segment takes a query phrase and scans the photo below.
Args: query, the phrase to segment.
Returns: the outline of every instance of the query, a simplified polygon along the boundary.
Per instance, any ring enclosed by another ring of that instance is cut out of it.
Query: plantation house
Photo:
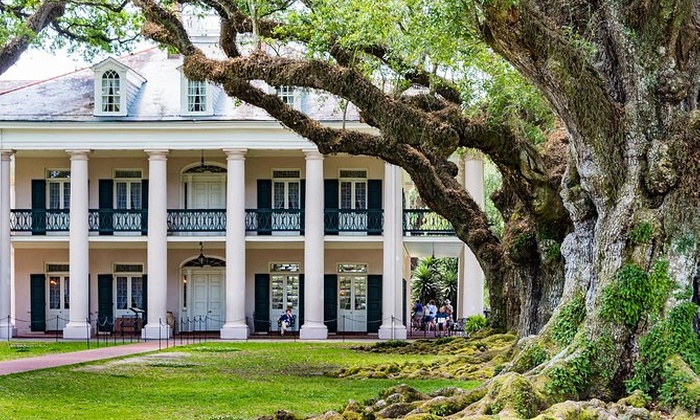
[[[65,338],[82,339],[94,333],[117,331],[136,316],[145,316],[144,339],[157,339],[181,331],[219,331],[222,339],[237,339],[277,330],[277,317],[289,306],[297,316],[301,339],[322,339],[337,331],[375,333],[382,339],[405,338],[409,304],[410,259],[427,255],[460,257],[460,278],[457,317],[482,313],[483,276],[471,252],[454,236],[449,225],[428,211],[410,208],[411,183],[401,169],[373,158],[357,156],[322,156],[312,143],[295,135],[259,109],[232,100],[215,85],[187,80],[180,71],[181,58],[153,48],[120,58],[109,58],[88,68],[47,80],[29,83],[0,92],[0,336],[59,330]],[[364,127],[355,110],[326,95],[286,87],[268,88],[287,102],[331,126]],[[466,158],[463,174],[475,196],[483,196],[483,166],[479,158]],[[189,25],[209,43],[208,28],[200,22]]]

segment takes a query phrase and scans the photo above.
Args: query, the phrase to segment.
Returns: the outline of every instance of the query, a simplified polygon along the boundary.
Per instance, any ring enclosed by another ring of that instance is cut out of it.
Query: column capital
[[[91,150],[87,149],[70,149],[65,151],[70,155],[70,159],[73,160],[88,160],[88,156],[91,152]]]
[[[306,160],[323,160],[324,158],[323,154],[321,154],[318,150],[318,149],[313,148],[315,149],[302,149],[302,150],[305,155]]]
[[[464,155],[464,160],[467,161],[474,161],[472,160],[482,161],[483,159],[483,153],[479,150],[477,149],[473,149],[469,148],[471,149],[466,149]]]
[[[223,151],[226,155],[227,156],[227,160],[245,160],[246,152],[247,154],[247,149],[242,148],[238,149],[237,148],[233,148],[231,149],[223,149]]]
[[[0,150],[0,159],[4,160],[9,161],[12,156],[15,152],[15,150],[5,149],[4,150]]]
[[[143,151],[148,154],[149,160],[166,160],[168,155],[169,151],[168,149],[147,149]]]

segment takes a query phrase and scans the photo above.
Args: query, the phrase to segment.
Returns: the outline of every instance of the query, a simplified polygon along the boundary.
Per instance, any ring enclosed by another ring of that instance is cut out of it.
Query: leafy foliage
[[[669,364],[674,354],[678,354],[682,359],[696,374],[700,373],[700,339],[693,329],[693,323],[699,306],[691,302],[686,302],[673,309],[665,320],[658,322],[640,341],[639,359],[635,364],[635,376],[625,384],[629,391],[639,389],[647,393],[654,395],[660,394],[662,400],[670,405],[679,404],[684,405],[675,396],[679,388],[673,386],[683,379],[675,376],[674,369],[669,369]]]
[[[571,343],[585,317],[586,312],[585,305],[585,298],[583,292],[579,292],[574,295],[569,302],[565,303],[561,308],[553,323],[552,332],[552,338],[557,345],[564,346]]]
[[[637,265],[632,264],[624,266],[618,271],[615,282],[607,286],[603,291],[601,315],[609,321],[621,323],[632,329],[636,327],[641,319],[651,317],[660,312],[671,291],[673,283],[668,276],[668,261],[658,261],[653,267],[651,273],[647,273]]]
[[[457,259],[453,258],[442,258],[426,257],[421,259],[413,272],[411,284],[412,300],[419,300],[423,303],[433,300],[439,303],[447,299],[456,302],[458,284],[457,267]]]
[[[464,325],[464,332],[468,335],[487,327],[488,325],[488,320],[482,315],[474,315],[467,318]]]

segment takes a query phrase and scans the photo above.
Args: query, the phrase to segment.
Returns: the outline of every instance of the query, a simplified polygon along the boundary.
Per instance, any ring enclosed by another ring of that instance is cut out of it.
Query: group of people
[[[427,331],[448,332],[453,322],[453,308],[449,299],[446,299],[438,309],[434,300],[430,300],[425,306],[417,299],[413,305],[412,314],[412,323],[414,328]]]

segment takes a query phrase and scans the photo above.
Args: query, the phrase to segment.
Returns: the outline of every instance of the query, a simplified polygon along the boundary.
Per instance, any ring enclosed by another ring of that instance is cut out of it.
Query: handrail
[[[429,235],[454,235],[455,231],[450,222],[443,217],[429,209],[404,209],[403,214],[403,225],[404,235],[410,236]]]

